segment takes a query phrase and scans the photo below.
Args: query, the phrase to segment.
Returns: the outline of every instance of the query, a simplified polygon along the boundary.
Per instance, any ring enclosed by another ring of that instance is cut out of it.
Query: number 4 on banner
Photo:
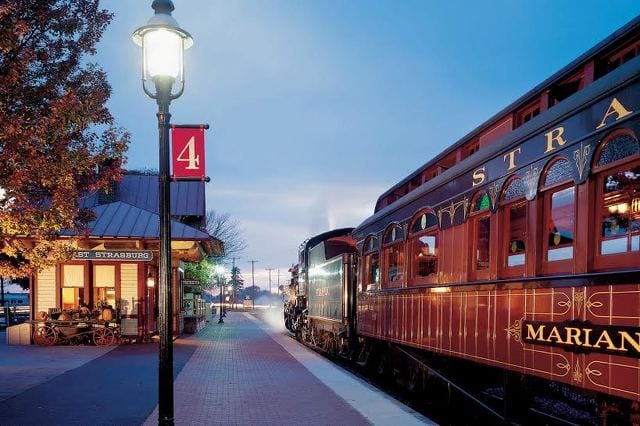
[[[204,138],[204,130],[210,126],[206,125],[172,125],[172,153],[173,175],[173,179],[205,179],[205,161]]]
[[[184,170],[199,170],[200,156],[196,154],[195,145],[195,138],[193,135],[182,150],[177,156],[176,161],[181,162],[186,162],[187,164]]]

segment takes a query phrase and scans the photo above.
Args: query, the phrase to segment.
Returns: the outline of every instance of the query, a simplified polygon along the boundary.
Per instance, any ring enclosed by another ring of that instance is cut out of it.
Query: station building
[[[111,307],[121,326],[121,335],[139,340],[157,331],[157,318],[159,247],[158,175],[125,174],[120,182],[112,185],[109,192],[92,194],[81,201],[81,207],[90,208],[96,217],[78,240],[71,259],[41,271],[32,278],[30,312],[33,319],[42,311],[50,314],[64,310],[73,311],[84,305],[95,311]],[[182,262],[200,262],[205,256],[223,254],[222,242],[210,236],[206,231],[205,183],[200,181],[171,181],[171,245],[173,328],[174,335],[184,330],[184,315],[193,313],[192,301],[185,303],[182,289],[183,275]],[[63,231],[61,238],[79,237]]]

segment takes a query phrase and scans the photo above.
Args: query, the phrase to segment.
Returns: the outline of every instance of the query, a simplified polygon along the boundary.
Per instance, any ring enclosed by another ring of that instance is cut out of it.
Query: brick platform
[[[286,336],[279,330],[245,313],[229,312],[224,324],[212,323],[197,334],[183,340],[198,347],[176,379],[174,386],[175,404],[175,424],[181,425],[227,424],[234,425],[277,424],[282,425],[354,425],[377,424],[399,425],[426,424],[428,420],[388,397],[369,385],[340,369]],[[157,425],[157,408],[144,424]]]

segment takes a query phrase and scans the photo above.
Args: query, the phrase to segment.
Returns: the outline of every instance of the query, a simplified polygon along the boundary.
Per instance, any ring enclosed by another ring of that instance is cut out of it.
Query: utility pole
[[[278,267],[277,272],[277,295],[280,296],[280,286],[279,282],[280,276],[280,270]]]
[[[254,270],[254,265],[259,261],[257,260],[252,260],[254,259],[250,260],[247,262],[251,263],[252,281],[252,308],[255,308],[255,289]]]
[[[232,257],[232,278],[231,276],[232,284],[232,309],[235,309],[236,295],[237,287],[237,273],[235,263],[235,261],[241,259],[238,257]]]
[[[266,271],[267,269],[269,276],[268,274],[269,284],[269,309],[271,306],[271,271],[275,268],[265,268]]]

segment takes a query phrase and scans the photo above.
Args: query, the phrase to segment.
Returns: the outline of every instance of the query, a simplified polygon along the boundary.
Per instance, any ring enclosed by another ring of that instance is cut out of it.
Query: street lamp
[[[170,121],[169,104],[183,93],[184,87],[183,58],[184,50],[190,47],[193,43],[191,36],[181,28],[170,13],[175,9],[171,0],[154,0],[152,4],[155,13],[145,25],[135,30],[132,36],[134,42],[143,48],[143,59],[142,82],[144,92],[158,103],[159,154],[159,208],[160,230],[159,273],[159,333],[160,337],[159,364],[158,424],[174,425],[173,402],[173,358],[172,333],[171,250],[169,147],[169,125]]]
[[[224,323],[223,316],[223,294],[224,284],[223,279],[225,270],[223,266],[218,265],[216,268],[216,275],[218,283],[220,295],[219,299],[220,301],[219,312],[220,310],[218,324]]]
[[[155,286],[155,280],[150,271],[147,276],[147,280],[146,282],[147,286],[146,297],[147,304],[146,309],[147,318],[146,319],[146,332],[145,341],[147,342],[151,341],[150,335],[151,335],[152,320],[150,296],[152,291]]]

